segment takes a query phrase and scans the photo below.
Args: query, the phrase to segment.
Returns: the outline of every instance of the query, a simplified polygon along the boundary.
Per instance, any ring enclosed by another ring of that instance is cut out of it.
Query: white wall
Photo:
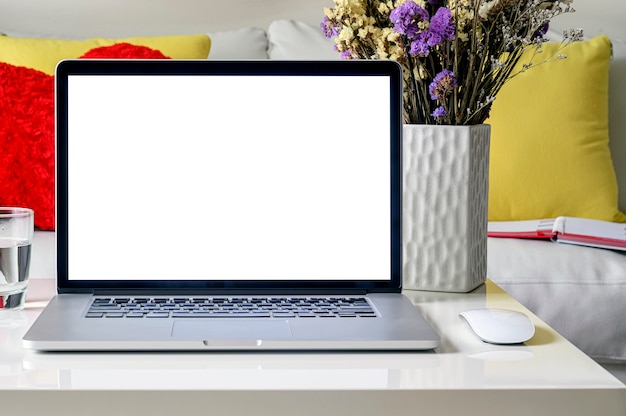
[[[78,0],[0,0],[0,31],[52,35],[67,37],[78,36],[106,36],[111,37],[149,35],[180,34],[214,32],[253,26],[265,29],[272,20],[283,18],[299,20],[318,26],[323,16],[323,6],[331,4],[333,0]]]

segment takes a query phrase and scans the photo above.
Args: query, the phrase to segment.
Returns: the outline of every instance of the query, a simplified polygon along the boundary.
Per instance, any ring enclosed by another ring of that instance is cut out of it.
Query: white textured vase
[[[460,126],[440,126],[409,124],[403,126],[403,178],[404,182],[403,199],[403,289],[455,292],[468,292],[482,284],[486,280],[487,246],[487,219],[490,129],[490,125]]]

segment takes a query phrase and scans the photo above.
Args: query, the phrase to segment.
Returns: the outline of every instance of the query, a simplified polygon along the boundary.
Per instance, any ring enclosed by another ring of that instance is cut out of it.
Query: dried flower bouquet
[[[492,102],[505,82],[533,65],[566,57],[562,54],[541,58],[541,62],[528,64],[518,70],[514,69],[522,54],[529,48],[535,56],[539,56],[551,19],[563,13],[574,12],[569,0],[335,0],[335,8],[325,8],[321,27],[327,37],[335,39],[335,47],[344,59],[392,59],[402,64],[404,76],[404,122],[415,124],[471,125],[483,123],[488,117]],[[582,38],[582,30],[571,30],[564,34],[563,46],[572,41]]]

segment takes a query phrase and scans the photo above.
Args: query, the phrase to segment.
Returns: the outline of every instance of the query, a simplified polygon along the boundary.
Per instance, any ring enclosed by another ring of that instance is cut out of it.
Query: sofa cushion
[[[83,40],[71,40],[47,38],[21,38],[6,36],[0,36],[0,62],[36,69],[45,73],[52,75],[57,64],[60,60],[80,57],[89,50],[99,47],[112,45],[116,43],[126,43],[143,46],[161,51],[166,56],[177,59],[203,59],[208,56],[211,42],[207,34],[198,34],[196,35],[181,35],[154,37],[133,37],[122,39],[95,38]]]
[[[626,221],[626,217],[618,209],[616,179],[609,148],[608,125],[608,77],[612,45],[605,35],[588,41],[572,43],[559,52],[560,43],[543,44],[543,51],[532,60],[536,64],[562,53],[568,57],[531,68],[507,82],[495,100],[488,123],[492,125],[490,166],[489,221],[500,221],[549,218],[560,216],[586,217],[609,221]],[[530,61],[528,53],[520,61],[519,66]]]
[[[555,243],[550,241],[500,238],[488,238],[488,277],[588,355],[599,361],[626,361],[626,291],[626,253],[603,249]]]
[[[0,152],[2,159],[0,166],[0,205],[29,207],[35,211],[35,226],[46,229],[54,229],[54,165],[55,161],[54,144],[54,81],[52,76],[33,69],[0,62]]]
[[[207,33],[211,40],[211,50],[208,59],[268,59],[268,42],[266,34],[262,29],[256,28],[243,28],[238,30]]]
[[[334,50],[335,45],[333,39],[327,39],[319,27],[314,27],[302,22],[290,20],[278,20],[271,22],[268,28],[269,50],[269,59],[318,60],[336,60],[341,58],[339,53]]]
[[[0,152],[2,159],[0,166],[0,205],[31,207],[35,212],[35,226],[44,230],[51,230],[55,228],[54,205],[55,198],[54,105],[54,85],[53,76],[35,69],[0,62]],[[150,48],[123,43],[100,47],[87,52],[83,57],[92,58],[165,58],[161,52]]]

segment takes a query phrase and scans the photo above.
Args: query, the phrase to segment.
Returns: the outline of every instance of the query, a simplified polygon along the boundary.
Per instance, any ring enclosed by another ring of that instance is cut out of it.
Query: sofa
[[[0,31],[10,36],[77,39],[98,36],[117,37],[193,33],[207,33],[212,41],[208,59],[340,59],[333,49],[333,41],[325,38],[319,28],[324,8],[333,2],[320,0],[276,1],[250,0],[229,5],[225,2],[184,0],[175,2],[145,0],[128,3],[112,0],[47,2],[43,0],[1,1]],[[488,238],[488,277],[585,352],[622,380],[626,379],[626,253],[594,248],[558,244],[548,241],[520,239]],[[619,0],[603,0],[576,4],[577,12],[554,21],[549,35],[558,40],[562,29],[569,27],[584,27],[588,38],[603,34],[611,38],[613,54],[609,75],[609,122],[610,150],[619,193],[618,208],[626,213],[626,155],[626,120],[619,112],[626,107],[626,32],[618,18],[626,13],[626,5]],[[37,230],[35,234],[30,278],[55,278],[54,231]],[[600,6],[614,10],[608,14],[597,13]]]

